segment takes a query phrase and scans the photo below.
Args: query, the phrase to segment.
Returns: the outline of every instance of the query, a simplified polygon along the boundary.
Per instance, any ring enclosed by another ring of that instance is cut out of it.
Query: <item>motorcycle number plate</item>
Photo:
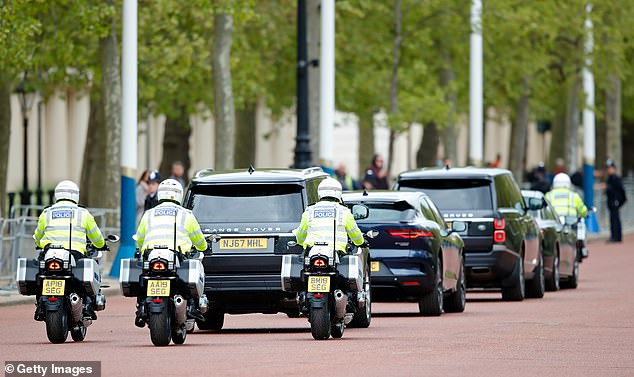
[[[170,280],[149,280],[147,287],[147,296],[170,296]]]
[[[371,261],[371,272],[378,272],[380,269],[380,265],[378,261]]]
[[[42,296],[63,296],[65,288],[65,280],[45,279],[44,278],[42,288]]]
[[[308,283],[308,292],[330,292],[330,276],[309,276]]]

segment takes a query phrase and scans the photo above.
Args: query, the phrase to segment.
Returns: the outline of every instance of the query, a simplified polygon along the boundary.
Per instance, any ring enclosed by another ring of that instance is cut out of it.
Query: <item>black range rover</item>
[[[320,168],[310,168],[302,170],[282,169],[251,170],[239,170],[216,172],[210,170],[197,173],[190,185],[184,201],[185,207],[193,211],[205,235],[216,234],[221,237],[217,243],[213,243],[213,255],[205,255],[203,262],[205,273],[205,292],[210,301],[210,310],[205,314],[206,321],[197,323],[200,329],[218,330],[223,327],[225,313],[233,314],[252,313],[273,313],[284,312],[291,316],[299,315],[295,293],[283,292],[280,277],[282,255],[286,253],[302,253],[301,246],[288,248],[287,242],[295,239],[291,231],[299,225],[302,214],[307,206],[318,201],[317,188],[320,182],[329,176]]]
[[[518,186],[508,170],[476,168],[429,168],[404,172],[399,175],[395,188],[399,190],[424,191],[441,210],[447,223],[459,220],[468,224],[467,230],[459,233],[464,241],[465,263],[465,274],[467,278],[467,288],[501,288],[503,300],[514,301],[521,300],[525,297],[543,297],[545,289],[542,252],[540,248],[541,238],[538,225],[528,212],[528,208],[522,197]]]

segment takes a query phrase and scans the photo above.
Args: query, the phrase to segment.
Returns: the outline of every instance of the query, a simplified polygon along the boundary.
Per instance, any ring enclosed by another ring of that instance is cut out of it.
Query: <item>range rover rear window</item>
[[[412,220],[416,216],[416,212],[412,206],[405,201],[399,201],[391,203],[373,203],[363,202],[369,209],[369,217],[365,219],[357,220],[358,223],[390,222],[395,222]],[[349,203],[345,202],[350,208],[354,203]]]
[[[193,204],[192,211],[200,223],[260,223],[283,222],[299,222],[304,209],[302,194],[302,186],[291,184],[226,184],[224,185],[203,185],[193,188]]]
[[[399,182],[399,190],[408,191],[420,191],[425,192],[442,211],[453,210],[487,210],[492,209],[492,200],[490,187],[491,181],[487,179],[427,179],[425,180],[404,180]]]

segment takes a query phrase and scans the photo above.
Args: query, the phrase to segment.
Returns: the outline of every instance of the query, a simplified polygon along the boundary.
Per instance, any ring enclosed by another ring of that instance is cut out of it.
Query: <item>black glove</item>
[[[364,241],[359,247],[362,248],[369,248],[370,245],[369,244],[367,240],[365,238]]]

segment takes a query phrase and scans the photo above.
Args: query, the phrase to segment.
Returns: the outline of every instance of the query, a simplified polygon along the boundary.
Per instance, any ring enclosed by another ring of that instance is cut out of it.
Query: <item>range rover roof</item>
[[[505,174],[510,174],[510,170],[495,168],[460,167],[454,168],[435,167],[433,168],[425,168],[407,171],[399,174],[398,181],[425,178],[431,178],[435,179],[442,178],[458,179],[463,178],[488,178]]]
[[[265,168],[263,169],[239,169],[220,171],[214,171],[211,169],[205,169],[198,171],[192,180],[192,184],[221,183],[243,182],[254,183],[296,182],[301,182],[307,179],[315,177],[328,176],[320,167],[313,167],[305,169]]]

